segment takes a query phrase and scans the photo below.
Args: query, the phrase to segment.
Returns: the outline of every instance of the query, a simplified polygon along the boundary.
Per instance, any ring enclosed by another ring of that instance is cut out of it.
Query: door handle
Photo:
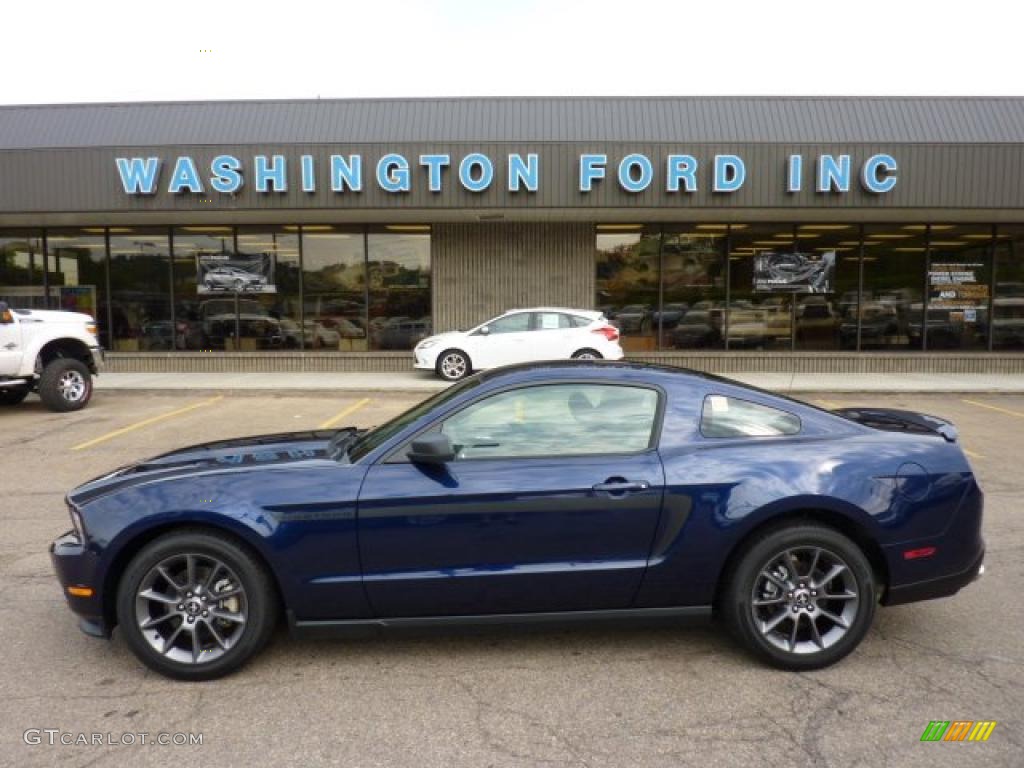
[[[610,478],[609,480],[592,486],[593,491],[605,492],[613,494],[647,490],[651,485],[646,481],[638,481],[632,482],[617,478]]]

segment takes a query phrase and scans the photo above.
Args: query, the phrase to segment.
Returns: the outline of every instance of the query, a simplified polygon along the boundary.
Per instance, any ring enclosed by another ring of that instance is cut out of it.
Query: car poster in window
[[[202,294],[256,294],[277,293],[273,278],[274,274],[274,258],[272,254],[214,253],[197,254],[197,293]]]
[[[776,252],[763,251],[755,256],[753,267],[753,288],[755,292],[780,292],[817,294],[830,293],[834,290],[834,281],[836,254],[834,250],[821,253]]]

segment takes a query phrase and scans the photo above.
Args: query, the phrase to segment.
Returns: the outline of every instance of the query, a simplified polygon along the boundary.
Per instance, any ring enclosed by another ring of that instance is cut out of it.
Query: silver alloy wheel
[[[459,353],[449,353],[442,358],[441,365],[441,369],[445,378],[454,379],[460,378],[465,375],[467,367],[467,362],[465,357]]]
[[[58,390],[62,398],[69,403],[77,403],[85,396],[88,386],[84,376],[80,372],[73,370],[69,370],[62,374],[58,382]]]
[[[592,352],[581,352],[575,356],[575,359],[584,360],[591,360],[598,359],[598,355]]]
[[[791,548],[777,554],[765,563],[755,580],[751,596],[751,607],[755,626],[765,640],[786,653],[812,654],[833,646],[849,632],[857,615],[859,604],[859,597],[852,571],[848,564],[833,552],[820,547],[809,546]]]
[[[205,554],[181,554],[164,559],[150,570],[140,583],[135,600],[135,617],[141,634],[152,648],[165,657],[179,663],[192,664],[208,663],[221,657],[235,646],[244,634],[248,617],[248,604],[245,591],[235,573],[223,562]]]

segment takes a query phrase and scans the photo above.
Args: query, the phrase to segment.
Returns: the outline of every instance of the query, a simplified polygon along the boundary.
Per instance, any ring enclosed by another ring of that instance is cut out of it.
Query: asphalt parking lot
[[[164,680],[136,662],[117,633],[110,643],[80,634],[51,572],[46,546],[70,525],[61,498],[69,487],[125,463],[197,441],[342,424],[375,425],[416,401],[419,396],[368,393],[276,395],[142,394],[100,392],[86,411],[63,415],[46,412],[36,398],[0,413],[3,452],[0,469],[0,646],[3,650],[0,678],[0,766],[147,766],[172,762],[210,765],[481,766],[1021,766],[1024,750],[1024,520],[1019,509],[1024,487],[1019,455],[1024,443],[1024,395],[806,395],[802,398],[826,406],[876,404],[938,413],[955,421],[986,493],[987,576],[953,598],[882,610],[862,648],[836,667],[805,675],[770,670],[749,659],[716,626],[690,629],[606,627],[571,630],[491,630],[325,642],[297,642],[280,633],[270,648],[239,674],[214,683],[186,684]],[[73,734],[202,733],[202,746],[68,745],[25,744],[27,729],[54,729]],[[997,720],[987,743],[920,743],[929,720]]]

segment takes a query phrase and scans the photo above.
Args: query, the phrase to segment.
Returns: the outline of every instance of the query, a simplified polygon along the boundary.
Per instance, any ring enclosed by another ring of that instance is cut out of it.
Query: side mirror
[[[478,332],[479,334],[485,336],[489,335],[490,331],[489,326],[484,325],[486,326],[481,327]]]
[[[439,432],[434,432],[414,439],[406,455],[414,464],[443,465],[455,459],[455,453],[447,435]]]

